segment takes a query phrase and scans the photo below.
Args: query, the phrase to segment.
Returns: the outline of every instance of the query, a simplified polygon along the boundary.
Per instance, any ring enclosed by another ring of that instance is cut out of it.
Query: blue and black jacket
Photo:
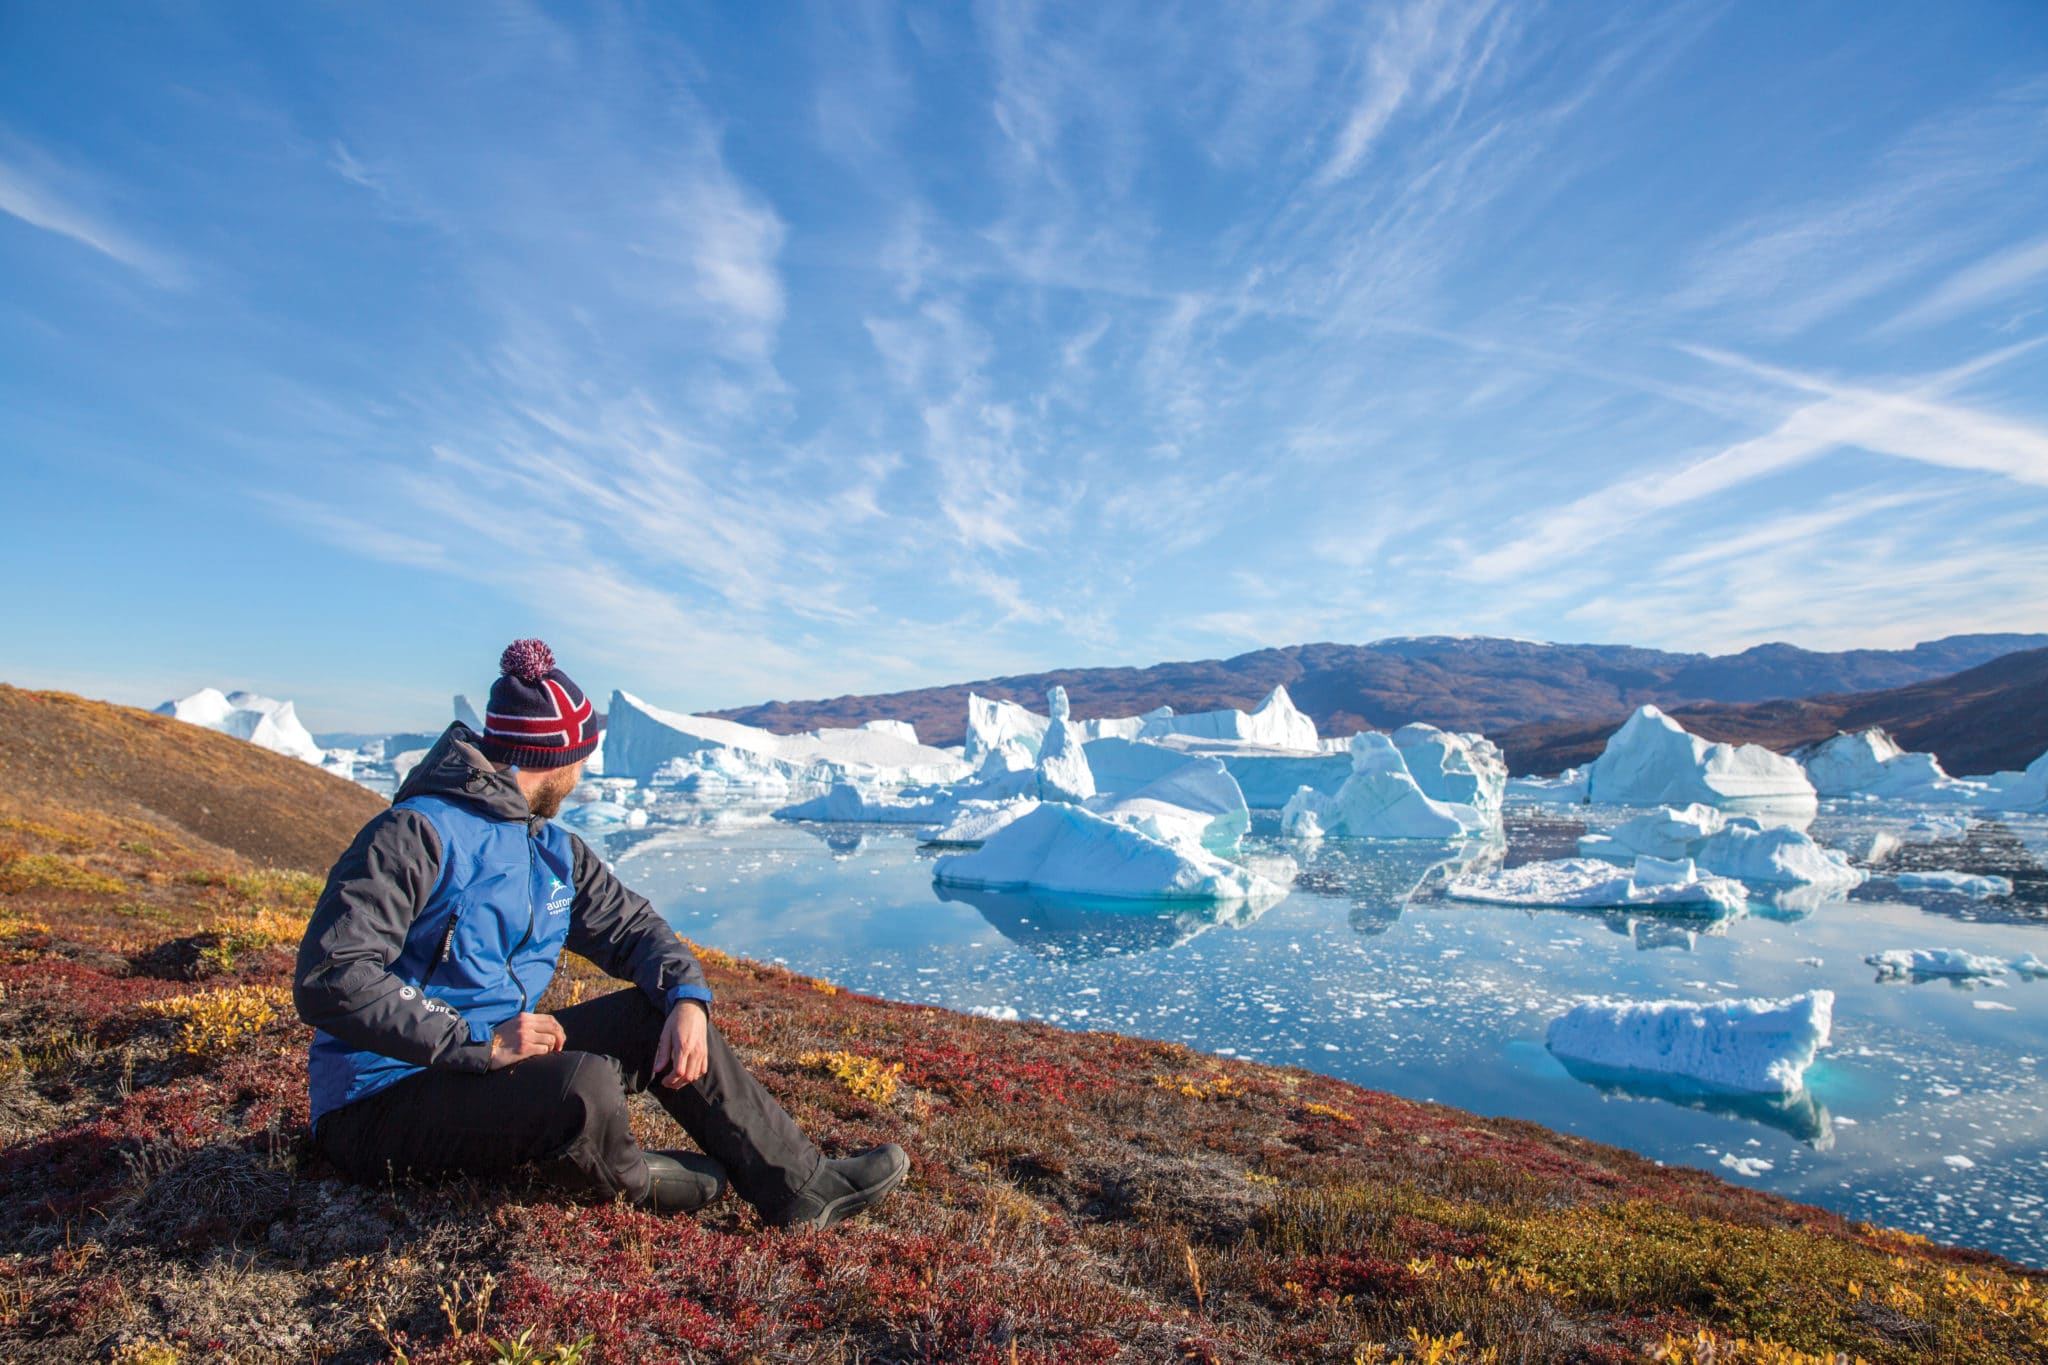
[[[624,887],[585,842],[532,813],[512,776],[495,771],[476,746],[476,734],[458,721],[448,729],[399,789],[392,807],[365,826],[331,872],[299,950],[293,995],[300,1017],[316,1030],[309,1061],[312,1120],[429,1066],[480,1072],[488,1070],[493,1028],[534,1006],[547,988],[564,947],[583,955],[609,974],[635,983],[662,1009],[686,998],[709,1004],[713,996],[693,955],[644,898]]]

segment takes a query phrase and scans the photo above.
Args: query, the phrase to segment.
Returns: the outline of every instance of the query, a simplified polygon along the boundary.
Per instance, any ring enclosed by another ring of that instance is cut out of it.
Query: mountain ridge
[[[884,694],[858,694],[804,701],[775,701],[705,713],[782,732],[884,719],[909,721],[926,743],[949,744],[962,740],[969,692],[1040,707],[1048,686],[1064,686],[1078,718],[1137,714],[1165,703],[1184,713],[1232,707],[1246,710],[1282,684],[1325,735],[1422,721],[1457,730],[1503,731],[1521,725],[1603,720],[1647,703],[1670,709],[1701,703],[1746,703],[1794,697],[1883,691],[1954,675],[2019,651],[2048,647],[2048,634],[1996,633],[1951,636],[1898,650],[1814,651],[1770,642],[1730,655],[1673,652],[1623,645],[1548,643],[1480,636],[1397,637],[1361,645],[1320,642],[1251,651],[1231,658],[1164,662],[1143,667],[1070,668],[1004,676]]]

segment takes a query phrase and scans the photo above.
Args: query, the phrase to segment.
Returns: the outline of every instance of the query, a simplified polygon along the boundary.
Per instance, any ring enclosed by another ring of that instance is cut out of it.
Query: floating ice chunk
[[[1824,797],[1876,796],[1885,798],[1922,801],[1971,799],[1984,790],[1982,783],[1962,782],[1947,775],[1933,754],[1904,751],[1880,726],[1853,733],[1841,733],[1799,754],[1818,794]]]
[[[878,718],[863,722],[859,728],[866,730],[889,735],[911,744],[920,744],[914,727],[911,723],[901,720]]]
[[[1496,745],[1479,734],[1447,732],[1419,722],[1394,731],[1392,741],[1421,790],[1432,799],[1446,804],[1469,806],[1490,820],[1499,817],[1508,780],[1506,763]]]
[[[1718,915],[1743,912],[1748,900],[1741,883],[1714,876],[1701,877],[1690,859],[1677,862],[1639,857],[1629,872],[1601,860],[1570,859],[1530,863],[1506,870],[1462,875],[1449,881],[1445,894],[1456,900],[1537,907],[1599,908],[1652,907]]]
[[[1528,776],[1509,779],[1505,791],[1505,799],[1541,804],[1581,804],[1587,800],[1588,768],[1580,765],[1553,777]]]
[[[1038,795],[1042,801],[1081,803],[1096,795],[1096,786],[1081,739],[1070,719],[1070,711],[1065,689],[1056,685],[1049,690],[1050,722],[1040,744],[1037,763]]]
[[[2013,891],[2013,883],[2006,877],[1995,875],[1978,875],[1948,870],[1927,870],[1897,873],[1891,879],[1895,887],[1905,891],[1944,891],[1981,899],[2009,896]]]
[[[649,817],[645,809],[627,807],[612,800],[595,800],[570,807],[562,811],[556,818],[557,823],[579,830],[586,831],[615,827],[632,829],[646,827]]]
[[[1578,1005],[1551,1023],[1546,1041],[1553,1054],[1604,1068],[1682,1077],[1706,1088],[1753,1094],[1794,1094],[1803,1088],[1803,1074],[1830,1035],[1834,993],[1822,989],[1785,1000],[1754,999],[1704,1004],[1676,1001],[1596,1001]]]
[[[1319,835],[1379,839],[1457,839],[1484,832],[1494,823],[1474,807],[1437,801],[1425,794],[1389,735],[1365,731],[1351,740],[1352,772],[1334,796],[1326,796],[1310,787],[1299,788],[1282,812],[1283,834],[1305,829],[1305,818],[1313,816]]]
[[[930,827],[920,833],[920,841],[927,844],[958,846],[979,846],[995,833],[1038,807],[1039,803],[1034,797],[1000,802],[973,800],[962,801],[951,822]]]
[[[949,822],[957,811],[957,803],[948,795],[929,795],[907,799],[862,788],[850,783],[834,783],[825,794],[775,810],[772,818],[787,821],[905,824],[926,825]]]
[[[2030,952],[2012,960],[2010,965],[2013,971],[2031,978],[2048,976],[2048,964],[2035,954]]]
[[[243,691],[224,694],[211,686],[182,699],[164,702],[154,709],[157,713],[246,740],[266,749],[319,766],[325,762],[327,756],[296,716],[294,704]]]
[[[1700,867],[1712,873],[1752,883],[1813,886],[1844,891],[1863,884],[1868,874],[1852,866],[1844,853],[1823,848],[1803,831],[1780,827],[1766,829],[1747,819],[1736,819],[1698,844],[1696,858]]]
[[[1711,744],[1692,735],[1654,706],[1643,706],[1613,736],[1590,769],[1588,791],[1593,802],[1628,805],[1672,805],[1698,802],[1722,808],[1795,808],[1810,811],[1817,804],[1814,790],[1800,764],[1757,745]]]
[[[1032,889],[1075,895],[1130,899],[1235,901],[1283,896],[1285,890],[1248,869],[1213,855],[1191,839],[1179,838],[1152,822],[1126,823],[1070,804],[1044,803],[992,835],[977,852],[938,859],[933,878],[946,886],[991,890]]]
[[[1959,949],[1895,949],[1867,955],[1863,961],[1877,969],[1880,978],[1915,976],[1984,977],[2004,975],[2008,965],[1998,959],[1969,953]]]
[[[1713,806],[1693,802],[1680,809],[1664,808],[1629,820],[1605,833],[1591,833],[1580,838],[1577,845],[1582,855],[1628,862],[1639,856],[1673,859],[1693,856],[1708,837],[1721,831],[1727,818]]]
[[[1314,752],[1320,748],[1313,721],[1295,707],[1284,686],[1278,686],[1250,713],[1229,709],[1183,716],[1169,715],[1149,721],[1141,732],[1141,738],[1159,738],[1170,734],[1207,739],[1244,740],[1275,749]]]
[[[1723,1153],[1720,1162],[1722,1166],[1745,1178],[1755,1178],[1774,1169],[1775,1163],[1770,1160],[1758,1157],[1744,1157],[1731,1153]]]
[[[1963,838],[1978,822],[1971,817],[1959,815],[1945,815],[1929,813],[1920,816],[1907,826],[1903,841],[1913,843],[1933,843]]]
[[[655,768],[646,781],[651,788],[672,788],[680,791],[706,793],[744,793],[761,796],[787,795],[790,785],[787,766],[779,760],[751,751],[720,747],[666,760]]]

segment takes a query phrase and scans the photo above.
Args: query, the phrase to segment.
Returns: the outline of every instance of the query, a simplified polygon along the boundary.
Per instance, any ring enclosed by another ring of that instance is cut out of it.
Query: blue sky
[[[691,708],[921,685],[1041,667],[1202,657],[1300,641],[1456,631],[1720,650],[1778,638],[1819,648],[1903,644],[1959,631],[2048,627],[2048,9],[2037,3],[1442,4],[957,6],[11,5],[0,11],[0,463],[10,504],[0,678],[147,704],[212,682],[288,695],[319,730],[438,724],[451,691],[482,689],[505,639],[542,634],[582,684]]]

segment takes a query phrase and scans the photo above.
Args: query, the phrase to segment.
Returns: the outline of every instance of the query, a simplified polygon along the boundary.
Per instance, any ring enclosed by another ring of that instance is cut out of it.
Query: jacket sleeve
[[[301,943],[294,977],[293,1000],[302,1020],[350,1046],[413,1064],[479,1072],[489,1070],[489,1037],[476,1040],[467,1022],[446,1003],[426,996],[389,970],[402,952],[409,930],[438,882],[441,854],[440,838],[429,821],[417,811],[394,809],[383,812],[365,826],[331,872]]]
[[[713,997],[700,966],[686,945],[644,898],[621,883],[582,839],[573,836],[575,893],[570,930],[565,946],[589,959],[609,975],[634,982],[664,1011],[683,999],[696,1000],[708,1008]]]

